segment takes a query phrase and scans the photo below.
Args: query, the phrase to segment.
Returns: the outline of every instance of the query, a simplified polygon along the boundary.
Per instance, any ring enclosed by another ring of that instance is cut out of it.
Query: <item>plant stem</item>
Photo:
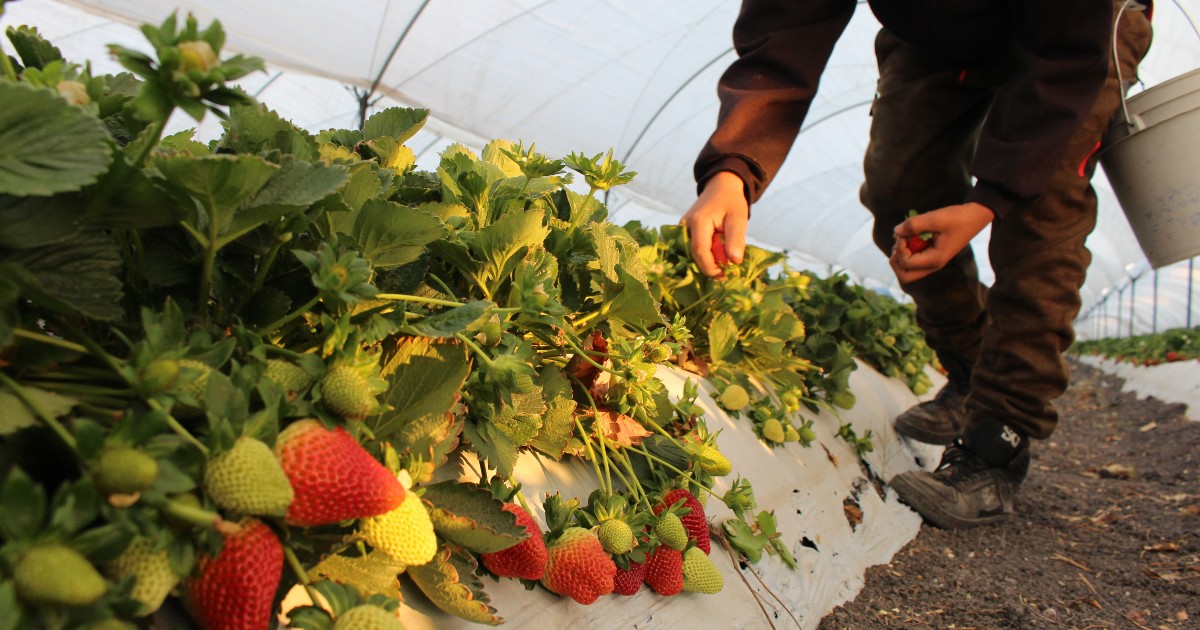
[[[4,69],[4,74],[8,79],[14,83],[18,81],[18,77],[7,53],[0,47],[0,68]]]
[[[0,370],[0,384],[6,387],[40,419],[69,447],[78,454],[76,439],[56,418],[48,412],[36,401],[32,399],[24,388]]]
[[[397,294],[379,293],[375,297],[380,299],[421,303],[455,308],[464,306],[463,303],[446,300],[403,294]]]
[[[250,291],[251,295],[258,293],[261,289],[268,273],[284,243],[277,236],[274,240],[268,252],[260,261],[260,265]]]
[[[289,545],[284,545],[283,549],[286,561],[290,568],[302,585],[315,606],[320,606],[320,602],[317,591],[311,586],[311,580],[302,564]]]
[[[205,248],[202,271],[198,293],[199,319],[203,322],[207,322],[209,317],[209,301],[212,284],[212,278],[218,246],[215,232],[216,228],[211,219],[209,225],[210,234]]]
[[[38,333],[21,329],[13,329],[13,336],[22,338],[62,348],[83,354],[89,354],[88,348],[82,345],[68,341],[42,333]]]
[[[198,449],[203,454],[207,456],[209,452],[208,448],[179,423],[177,419],[164,408],[156,399],[151,398],[144,401],[154,410],[163,413],[166,418],[166,422],[172,430]]]
[[[321,301],[319,293],[302,306],[272,323],[256,331],[264,335],[272,331],[277,330],[291,321],[307,312],[317,305]]]
[[[218,513],[212,512],[196,506],[184,503],[178,500],[169,500],[160,507],[163,512],[179,520],[204,527],[215,528],[223,519]]]

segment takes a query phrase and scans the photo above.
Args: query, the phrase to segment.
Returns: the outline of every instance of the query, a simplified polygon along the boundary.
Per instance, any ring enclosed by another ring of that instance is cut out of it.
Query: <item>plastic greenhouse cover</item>
[[[266,1],[28,0],[7,3],[3,24],[33,24],[72,60],[91,59],[101,73],[121,70],[106,58],[105,43],[147,48],[135,25],[161,22],[172,9],[194,14],[203,26],[218,18],[227,33],[226,50],[263,57],[269,69],[240,83],[285,118],[308,130],[358,126],[361,94],[369,112],[396,105],[430,108],[433,117],[423,132],[409,141],[424,169],[452,141],[475,147],[494,137],[537,144],[540,151],[556,157],[577,151],[591,155],[609,150],[638,174],[633,183],[615,190],[608,200],[614,222],[638,219],[651,226],[677,222],[696,196],[690,166],[717,118],[716,80],[733,58],[731,29],[739,4],[729,0],[675,2],[508,0],[467,0],[434,3],[427,0]],[[794,266],[823,272],[844,271],[863,285],[900,296],[886,258],[870,243],[870,215],[857,201],[876,74],[873,40],[879,25],[865,5],[859,9],[833,53],[805,126],[781,173],[754,209],[748,238],[757,245],[789,252]],[[1093,179],[1100,203],[1099,225],[1087,243],[1095,257],[1082,293],[1085,316],[1108,294],[1123,289],[1150,268],[1104,176]],[[1200,0],[1158,0],[1154,17],[1155,39],[1132,94],[1200,66]],[[1157,322],[1134,321],[1138,332],[1182,326],[1186,318],[1189,266],[1184,262],[1159,270]],[[985,229],[974,246],[985,281],[990,281]],[[217,136],[221,129],[208,119],[197,130],[201,140]],[[1082,337],[1094,336],[1096,318],[1080,327]],[[1115,307],[1101,318],[1116,327]],[[179,129],[197,125],[188,119],[173,121]],[[1138,285],[1140,300],[1152,294]]]

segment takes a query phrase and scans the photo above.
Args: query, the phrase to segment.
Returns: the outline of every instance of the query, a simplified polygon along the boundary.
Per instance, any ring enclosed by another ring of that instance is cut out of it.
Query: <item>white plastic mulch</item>
[[[852,410],[840,410],[841,419],[850,423],[859,435],[873,431],[875,450],[864,458],[864,467],[850,446],[835,435],[841,422],[827,411],[815,417],[818,440],[807,448],[793,442],[773,450],[754,436],[747,418],[733,419],[717,407],[703,385],[697,403],[705,407],[708,429],[721,431],[718,448],[733,462],[733,473],[714,488],[721,495],[737,475],[750,479],[760,509],[775,510],[781,532],[800,566],[790,570],[776,556],[764,555],[762,562],[742,568],[714,539],[712,556],[724,575],[725,589],[716,595],[684,594],[662,598],[647,587],[632,597],[609,595],[586,607],[538,588],[528,592],[519,581],[484,579],[493,604],[510,627],[579,628],[815,628],[822,617],[860,592],[867,567],[888,562],[918,531],[922,520],[887,488],[881,496],[868,473],[886,481],[900,472],[937,463],[941,448],[901,441],[891,429],[891,419],[918,400],[906,386],[860,363],[849,384],[859,400]],[[547,492],[586,498],[596,485],[592,467],[584,462],[559,463],[525,454],[513,475],[536,510]],[[408,630],[479,627],[438,611],[405,583],[402,621]],[[690,373],[664,370],[658,375],[678,398]],[[709,498],[706,510],[710,523],[720,523],[733,515],[718,499]],[[847,502],[861,510],[862,520],[854,526],[847,517]],[[937,388],[944,380],[937,374],[931,374]]]
[[[1121,362],[1095,355],[1078,357],[1081,362],[1124,379],[1123,391],[1135,392],[1138,398],[1153,397],[1168,403],[1183,403],[1187,406],[1186,416],[1193,421],[1200,421],[1200,361],[1191,360],[1167,363],[1151,366],[1141,366],[1126,362]]]

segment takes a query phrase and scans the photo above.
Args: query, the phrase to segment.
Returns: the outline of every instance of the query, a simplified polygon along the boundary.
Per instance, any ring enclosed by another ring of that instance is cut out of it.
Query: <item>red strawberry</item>
[[[923,251],[929,247],[932,241],[933,237],[932,233],[928,232],[924,232],[918,235],[910,237],[907,241],[907,246],[911,253],[918,253]]]
[[[193,616],[205,630],[266,630],[271,624],[274,597],[282,576],[284,553],[282,544],[273,531],[262,522],[248,517],[240,522],[240,531],[226,537],[221,552],[214,558],[201,555],[198,562],[198,575],[184,582],[184,593]]]
[[[681,592],[683,588],[683,556],[681,552],[664,545],[658,545],[646,563],[645,583],[660,595],[667,596],[675,595]]]
[[[711,246],[711,251],[715,264],[720,268],[724,268],[729,262],[725,246],[724,237],[723,233],[717,232],[713,234]]]
[[[549,544],[546,571],[540,582],[553,593],[569,597],[581,604],[591,604],[601,596],[611,593],[614,588],[614,577],[617,570],[615,563],[604,551],[598,539],[590,530],[578,527],[568,527],[560,537]]]
[[[683,507],[690,508],[690,513],[680,516],[683,524],[688,533],[689,538],[694,539],[697,545],[705,554],[709,554],[711,549],[711,542],[708,530],[708,525],[703,507],[695,496],[688,490],[681,488],[670,490],[663,498],[661,502],[653,508],[656,516],[669,506],[684,498]]]
[[[344,428],[328,429],[316,420],[306,419],[292,423],[279,434],[274,450],[294,490],[295,496],[287,511],[285,521],[292,525],[307,526],[327,524],[384,514],[398,507],[405,499],[405,490],[394,474],[376,460]]]
[[[636,594],[644,582],[646,574],[646,564],[630,560],[628,569],[622,569],[618,568],[614,578],[614,592],[622,595],[629,596]]]
[[[527,539],[510,548],[497,552],[480,554],[484,565],[493,573],[502,577],[512,577],[533,580],[540,580],[545,572],[548,553],[541,529],[532,516],[519,504],[505,503],[503,510],[514,514],[518,525],[522,526],[531,535]]]

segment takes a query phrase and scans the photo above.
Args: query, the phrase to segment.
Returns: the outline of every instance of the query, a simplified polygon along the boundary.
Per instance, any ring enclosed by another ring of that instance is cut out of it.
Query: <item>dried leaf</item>
[[[1132,479],[1134,476],[1134,470],[1132,466],[1120,464],[1108,464],[1098,471],[1100,478],[1125,479]]]
[[[1163,553],[1172,552],[1179,552],[1181,549],[1179,545],[1175,543],[1161,543],[1159,544],[1143,546],[1143,550],[1147,551]]]
[[[595,424],[596,430],[607,440],[622,446],[631,446],[640,443],[642,439],[651,435],[638,421],[629,416],[610,411],[598,411]]]

